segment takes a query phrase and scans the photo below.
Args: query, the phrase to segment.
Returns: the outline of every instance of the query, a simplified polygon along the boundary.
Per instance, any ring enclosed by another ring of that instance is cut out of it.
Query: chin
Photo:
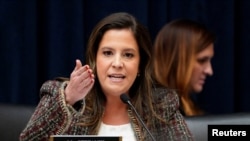
[[[200,93],[203,89],[204,88],[200,86],[195,88],[194,89],[195,94],[196,93]]]
[[[203,89],[201,88],[197,90],[197,94],[198,93],[202,92]]]

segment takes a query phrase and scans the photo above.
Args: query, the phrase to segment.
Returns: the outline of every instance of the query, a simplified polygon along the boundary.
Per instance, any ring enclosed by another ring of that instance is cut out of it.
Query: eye
[[[106,56],[111,56],[113,54],[112,51],[103,51],[103,54]]]
[[[131,58],[134,57],[134,54],[132,53],[126,53],[123,55],[127,58]]]
[[[206,57],[204,58],[197,59],[197,61],[201,64],[203,64],[209,61],[209,58]]]

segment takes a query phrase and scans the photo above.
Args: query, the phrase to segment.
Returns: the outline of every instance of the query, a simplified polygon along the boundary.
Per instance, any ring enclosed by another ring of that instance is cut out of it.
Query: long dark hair
[[[152,102],[152,73],[151,52],[152,44],[150,35],[146,27],[145,27],[137,21],[135,17],[127,13],[123,12],[114,13],[106,17],[99,22],[94,28],[89,38],[86,54],[86,62],[92,68],[96,77],[96,57],[100,41],[101,41],[105,32],[112,29],[130,29],[133,33],[139,47],[140,61],[139,68],[140,72],[140,76],[136,78],[136,79],[129,91],[129,95],[132,102],[138,111],[139,114],[143,115],[143,111],[147,111],[148,118],[147,116],[146,120],[150,121],[154,116],[154,112]],[[91,134],[95,134],[98,129],[98,124],[104,111],[105,96],[101,90],[98,78],[97,77],[93,88],[87,96],[85,100],[86,106],[85,110],[87,110],[88,116],[90,118],[85,120],[85,124],[91,128]]]

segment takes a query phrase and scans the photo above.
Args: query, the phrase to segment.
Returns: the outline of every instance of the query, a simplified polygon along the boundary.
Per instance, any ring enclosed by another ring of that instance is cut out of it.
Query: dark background
[[[68,77],[73,69],[77,58],[84,60],[85,49],[90,32],[96,23],[105,16],[113,12],[129,12],[139,19],[143,24],[147,26],[153,39],[162,26],[173,19],[180,18],[189,18],[206,24],[217,36],[217,40],[215,44],[215,55],[212,61],[214,73],[214,76],[208,78],[204,87],[204,91],[196,96],[202,107],[210,113],[219,114],[239,112],[250,112],[249,74],[250,72],[250,49],[249,45],[250,41],[250,0],[84,0],[0,0],[0,59],[1,63],[0,74],[0,102],[5,103],[32,105],[37,105],[39,98],[39,90],[43,82],[58,76]]]

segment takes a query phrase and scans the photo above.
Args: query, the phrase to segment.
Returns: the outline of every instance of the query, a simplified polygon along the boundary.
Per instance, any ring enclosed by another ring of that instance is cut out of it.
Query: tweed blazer
[[[67,81],[47,80],[42,86],[40,90],[41,99],[29,121],[24,129],[21,133],[19,139],[21,141],[29,141],[33,140],[40,141],[48,141],[51,135],[89,135],[89,131],[88,127],[84,127],[78,123],[84,116],[88,116],[85,111],[85,106],[84,101],[80,108],[75,108],[65,102],[64,91],[65,86],[67,85]],[[179,110],[179,99],[177,93],[174,91],[166,88],[154,87],[154,98],[155,112],[162,118],[166,119],[167,123],[163,122],[151,121],[157,124],[155,127],[148,127],[148,128],[157,141],[193,141],[192,135],[182,115]],[[132,127],[135,133],[136,137],[138,141],[149,141],[151,140],[150,136],[146,133],[146,130],[137,130],[142,129],[140,123],[132,111],[129,108],[128,111]],[[141,115],[142,118],[146,115]],[[143,137],[142,135],[147,135]]]

